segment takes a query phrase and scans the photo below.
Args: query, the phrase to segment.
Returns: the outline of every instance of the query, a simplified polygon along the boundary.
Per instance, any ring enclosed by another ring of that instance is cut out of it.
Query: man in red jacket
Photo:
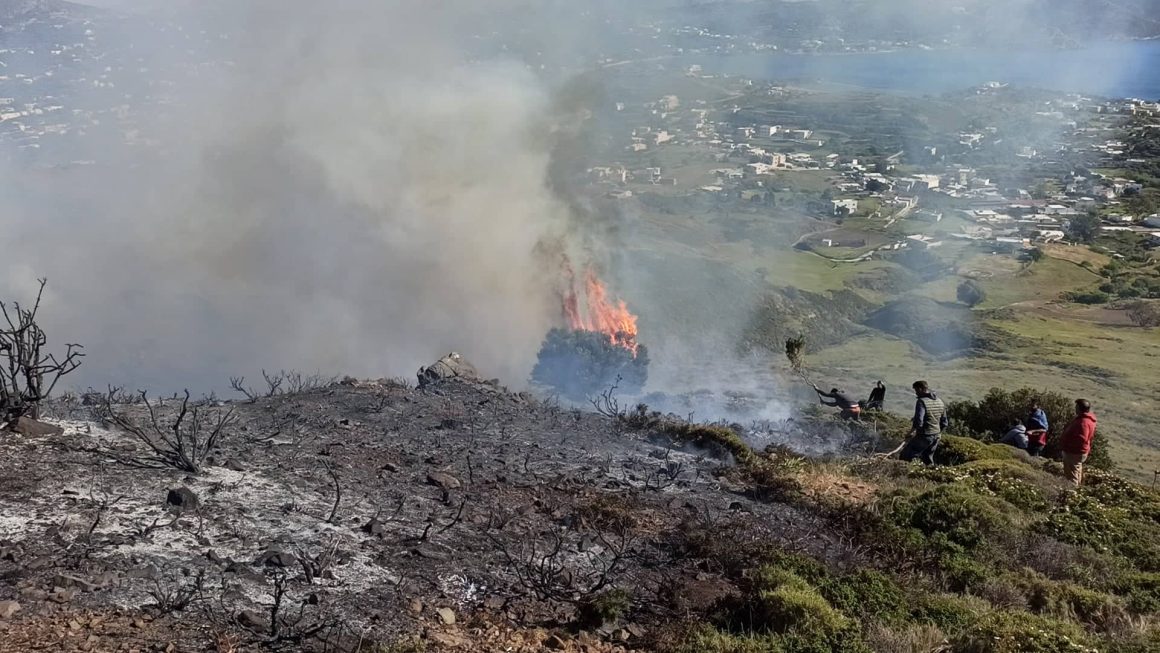
[[[1090,402],[1085,399],[1077,399],[1075,403],[1076,415],[1068,424],[1062,432],[1060,441],[1066,477],[1078,487],[1082,483],[1083,473],[1083,464],[1088,456],[1097,425],[1096,417],[1091,410]]]

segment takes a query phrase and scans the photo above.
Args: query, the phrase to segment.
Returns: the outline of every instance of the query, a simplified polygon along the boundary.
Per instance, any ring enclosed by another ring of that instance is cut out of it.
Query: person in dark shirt
[[[869,410],[882,410],[884,407],[884,401],[886,393],[886,387],[880,379],[873,388],[864,407]]]
[[[933,456],[939,444],[942,432],[948,427],[949,423],[945,405],[930,389],[926,381],[919,380],[912,384],[916,397],[915,411],[912,420],[912,427],[904,443],[894,450],[879,456],[888,457],[901,452],[900,459],[907,462],[918,459],[928,466],[935,464]]]
[[[815,385],[813,386],[819,397],[822,404],[827,406],[838,407],[841,411],[841,417],[848,419],[859,419],[861,410],[859,402],[844,391],[838,388],[832,388],[829,393],[824,392]],[[826,398],[834,400],[827,403]]]

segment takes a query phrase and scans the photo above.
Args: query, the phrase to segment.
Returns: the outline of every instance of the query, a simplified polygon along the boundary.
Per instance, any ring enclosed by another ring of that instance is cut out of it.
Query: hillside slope
[[[206,424],[214,412],[232,410],[235,418],[200,474],[123,465],[148,458],[140,443],[76,400],[52,406],[61,434],[0,437],[0,651],[80,650],[273,651],[909,651],[1012,651],[1147,650],[1157,642],[1150,620],[1160,607],[1160,498],[1147,489],[1095,472],[1085,490],[1069,492],[1050,463],[1043,469],[1004,448],[948,437],[940,468],[926,469],[856,456],[867,447],[886,446],[905,424],[887,415],[854,429],[821,416],[740,431],[633,411],[618,419],[559,407],[487,384],[450,381],[418,389],[396,382],[348,382],[311,391],[199,408]],[[847,460],[804,459],[772,443],[829,437],[851,443]],[[147,423],[148,410],[137,402],[110,406],[135,424]],[[169,398],[156,411],[163,429],[181,402]]]

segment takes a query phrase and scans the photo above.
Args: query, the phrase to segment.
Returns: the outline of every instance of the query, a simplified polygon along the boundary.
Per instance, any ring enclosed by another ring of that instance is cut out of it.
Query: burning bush
[[[631,394],[639,393],[647,380],[648,355],[646,346],[635,344],[635,350],[621,344],[625,335],[619,341],[602,332],[556,328],[548,333],[539,353],[537,363],[532,372],[532,380],[536,383],[553,389],[568,398],[580,401],[606,390],[619,379],[618,389]]]

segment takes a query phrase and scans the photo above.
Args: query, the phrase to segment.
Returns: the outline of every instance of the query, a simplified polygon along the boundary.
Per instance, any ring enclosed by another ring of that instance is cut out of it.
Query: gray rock
[[[427,480],[429,484],[434,485],[445,491],[462,488],[461,482],[453,476],[442,472],[430,472],[427,476]]]
[[[16,601],[6,600],[4,601],[0,601],[0,619],[8,619],[21,610],[21,605]]]
[[[447,625],[452,625],[456,623],[456,615],[452,609],[444,607],[436,610],[439,617],[442,622]]]
[[[481,379],[476,369],[456,352],[451,352],[428,367],[420,368],[417,374],[419,386],[422,387],[450,379],[456,379],[478,383]]]
[[[43,422],[27,417],[22,416],[13,424],[9,426],[11,430],[27,437],[36,437],[57,436],[62,435],[64,431],[61,427]]]
[[[58,587],[54,587],[52,592],[48,598],[52,601],[58,603],[68,603],[74,598],[77,590]]]

